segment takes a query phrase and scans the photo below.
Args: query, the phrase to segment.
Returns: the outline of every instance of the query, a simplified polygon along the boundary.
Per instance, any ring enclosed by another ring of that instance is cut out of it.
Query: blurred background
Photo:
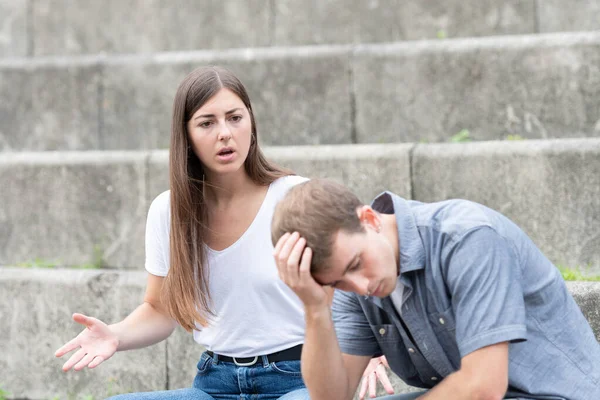
[[[332,177],[352,187],[365,202],[386,188],[408,198],[425,201],[464,197],[487,205],[514,219],[561,270],[567,280],[594,281],[600,276],[600,6],[599,0],[59,0],[0,0],[0,321],[0,399],[97,399],[124,392],[190,387],[201,348],[181,330],[162,343],[143,350],[118,354],[95,371],[63,373],[53,351],[80,330],[69,318],[76,310],[112,323],[120,320],[141,302],[144,288],[144,230],[147,208],[154,197],[168,188],[168,152],[172,101],[179,81],[196,67],[209,64],[229,67],[247,86],[256,116],[260,142],[271,159],[309,177]],[[600,283],[576,282],[569,286],[600,338]],[[396,380],[397,390],[408,390]]]

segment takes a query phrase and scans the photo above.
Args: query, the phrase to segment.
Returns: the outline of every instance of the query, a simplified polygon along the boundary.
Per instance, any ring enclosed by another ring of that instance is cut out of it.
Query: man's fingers
[[[369,396],[372,398],[376,398],[376,392],[377,384],[376,375],[375,373],[371,373],[368,377]]]
[[[299,238],[296,242],[294,246],[291,251],[287,261],[287,269],[288,279],[298,280],[299,274],[300,261],[307,241],[303,238]]]
[[[310,270],[312,258],[312,250],[308,247],[304,247],[301,257],[299,269],[300,278],[304,281],[308,279],[314,280],[310,274]]]
[[[55,357],[61,357],[65,354],[79,347],[79,345],[78,338],[74,338],[68,342],[60,348],[55,352]]]
[[[361,380],[360,388],[359,397],[360,400],[364,400],[365,395],[367,390],[367,376],[363,376],[363,377]]]
[[[382,384],[384,388],[388,394],[394,394],[394,390],[392,385],[387,374],[387,372],[382,363],[376,370],[376,374]]]
[[[279,252],[279,260],[282,264],[286,263],[288,258],[291,251],[299,238],[299,234],[297,232],[293,232],[287,239],[281,248]]]
[[[281,269],[287,268],[287,262],[291,252],[296,242],[299,238],[299,233],[294,232],[287,238],[282,246],[279,250],[277,254],[276,259],[278,266]]]
[[[88,368],[93,369],[104,361],[104,358],[100,356],[96,356],[90,363],[88,366]]]
[[[63,365],[63,371],[67,371],[70,369],[84,357],[86,353],[83,349],[79,349],[76,353],[72,355],[68,361]]]
[[[94,359],[94,355],[88,353],[74,366],[74,370],[77,371],[79,371],[83,369]]]
[[[287,259],[289,256],[289,249],[292,245],[292,234],[287,233],[281,237],[277,244],[277,247],[274,253],[276,263],[280,279],[287,284],[288,283],[287,270]]]
[[[287,232],[282,236],[281,236],[276,245],[274,249],[274,254],[277,255],[283,246],[290,234],[291,233]]]

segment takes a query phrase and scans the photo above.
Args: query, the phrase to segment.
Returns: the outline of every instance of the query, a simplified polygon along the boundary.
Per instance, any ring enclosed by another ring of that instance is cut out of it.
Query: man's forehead
[[[321,285],[328,285],[342,279],[349,268],[356,263],[356,260],[358,256],[358,250],[357,250],[346,253],[343,257],[330,257],[326,264],[328,265],[321,272],[313,274],[313,278]]]

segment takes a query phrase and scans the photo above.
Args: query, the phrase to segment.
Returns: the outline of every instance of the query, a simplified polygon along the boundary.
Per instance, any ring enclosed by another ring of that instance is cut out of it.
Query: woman
[[[170,190],[159,195],[150,206],[146,229],[146,269],[149,273],[144,302],[123,321],[113,325],[79,314],[74,314],[73,319],[88,328],[56,352],[57,357],[78,349],[64,365],[62,370],[94,368],[118,351],[145,347],[166,339],[178,324],[194,334],[195,341],[207,348],[197,365],[198,371],[192,388],[168,391],[119,395],[118,399],[234,399],[245,393],[260,394],[259,399],[309,399],[300,372],[300,358],[304,332],[303,305],[277,276],[270,239],[270,222],[275,205],[290,187],[305,180],[267,161],[258,146],[256,124],[248,95],[242,83],[229,71],[219,67],[203,67],[192,72],[180,84],[174,100],[169,166]]]

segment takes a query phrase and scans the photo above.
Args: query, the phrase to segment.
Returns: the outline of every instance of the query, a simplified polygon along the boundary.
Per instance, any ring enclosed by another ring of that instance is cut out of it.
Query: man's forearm
[[[305,316],[306,320],[306,326],[305,341],[302,356],[302,373],[312,400],[350,399],[352,395],[347,393],[349,384],[341,352],[337,340],[331,315],[331,310],[327,307],[323,307],[316,310],[306,310]]]
[[[439,384],[422,396],[419,397],[418,400],[444,400],[450,398],[464,400],[501,400],[504,396],[486,390],[484,386],[478,383],[476,378],[470,376],[463,371],[458,371],[446,377],[446,378]]]

